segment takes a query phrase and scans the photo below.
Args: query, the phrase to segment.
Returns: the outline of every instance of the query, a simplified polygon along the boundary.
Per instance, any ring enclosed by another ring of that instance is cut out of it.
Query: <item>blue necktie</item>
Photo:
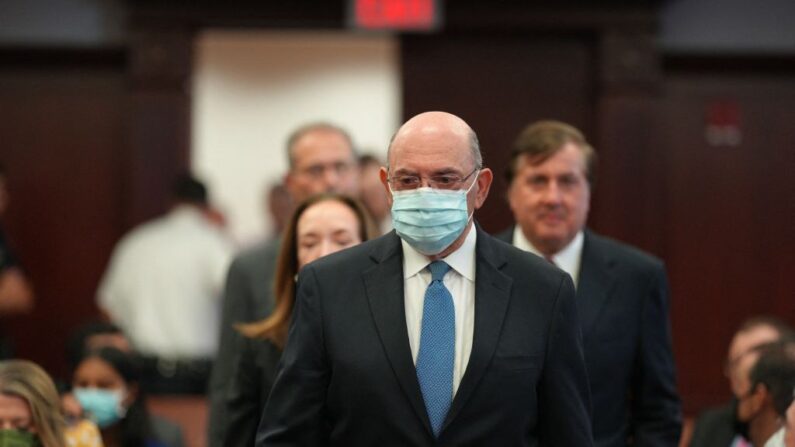
[[[444,276],[451,268],[444,261],[434,261],[428,267],[433,278],[425,292],[419,351],[416,366],[417,375],[427,411],[434,434],[437,438],[453,399],[453,373],[455,354],[455,310],[451,294],[443,283]]]

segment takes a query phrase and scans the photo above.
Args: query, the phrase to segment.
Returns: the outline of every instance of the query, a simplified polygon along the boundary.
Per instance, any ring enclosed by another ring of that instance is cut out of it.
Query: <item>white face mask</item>
[[[469,188],[465,190],[442,190],[425,187],[404,191],[392,191],[393,201],[391,212],[394,227],[399,237],[404,240],[415,249],[426,256],[435,255],[445,250],[462,234],[472,216],[468,213],[467,196],[477,181],[473,181]]]

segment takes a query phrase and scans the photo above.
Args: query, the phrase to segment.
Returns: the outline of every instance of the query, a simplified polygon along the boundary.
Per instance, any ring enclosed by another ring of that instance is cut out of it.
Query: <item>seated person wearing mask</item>
[[[151,416],[148,412],[140,386],[139,372],[134,360],[130,355],[111,347],[104,347],[87,353],[77,365],[72,378],[73,393],[85,416],[91,418],[100,428],[104,445],[108,447],[122,446],[127,447],[184,447],[180,428],[162,419]]]

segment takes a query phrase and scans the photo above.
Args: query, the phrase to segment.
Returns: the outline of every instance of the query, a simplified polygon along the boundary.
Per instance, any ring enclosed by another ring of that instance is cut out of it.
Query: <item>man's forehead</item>
[[[345,137],[338,132],[327,130],[322,131],[318,130],[306,134],[297,140],[291,151],[294,161],[300,164],[311,164],[317,161],[322,161],[330,159],[349,159],[353,157],[353,151],[349,143]]]
[[[435,173],[454,172],[463,171],[469,169],[474,165],[470,150],[447,146],[423,147],[414,146],[414,147],[393,148],[391,155],[390,166],[393,171],[401,171]]]
[[[770,326],[764,325],[760,325],[741,332],[737,333],[730,347],[730,355],[735,356],[741,355],[754,347],[766,342],[775,341],[779,335],[776,329]]]

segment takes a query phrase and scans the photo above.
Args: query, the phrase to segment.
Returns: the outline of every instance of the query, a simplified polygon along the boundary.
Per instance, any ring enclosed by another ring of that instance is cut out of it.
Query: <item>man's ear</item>
[[[769,390],[765,384],[761,383],[757,383],[754,387],[749,398],[752,409],[754,413],[758,412],[767,405],[772,403],[772,396]]]
[[[393,201],[392,194],[388,184],[388,172],[386,168],[382,166],[379,171],[379,176],[382,184],[385,189],[387,196],[389,207],[391,208]]]
[[[476,179],[478,189],[475,202],[475,209],[479,209],[485,201],[488,195],[493,179],[493,172],[488,168],[483,168],[478,174],[477,181]]]

